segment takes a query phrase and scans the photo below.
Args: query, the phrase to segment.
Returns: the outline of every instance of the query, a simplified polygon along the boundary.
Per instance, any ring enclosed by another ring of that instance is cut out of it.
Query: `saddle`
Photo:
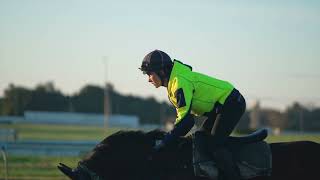
[[[267,129],[263,129],[255,132],[249,135],[241,137],[229,137],[226,147],[232,152],[233,158],[240,171],[240,175],[241,175],[243,179],[248,179],[253,178],[259,176],[270,176],[272,168],[272,157],[271,150],[268,144],[264,140],[267,136]],[[218,180],[219,176],[219,172],[206,147],[208,143],[208,135],[202,131],[198,131],[192,134],[193,148],[193,165],[195,176],[206,177],[214,180]]]

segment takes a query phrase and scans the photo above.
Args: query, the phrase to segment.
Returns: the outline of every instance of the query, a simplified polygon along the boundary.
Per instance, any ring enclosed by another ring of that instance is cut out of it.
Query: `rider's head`
[[[169,79],[173,64],[173,63],[169,55],[162,51],[158,50],[154,50],[146,55],[143,60],[142,63],[141,67],[139,69],[145,74],[149,75],[149,82],[150,82],[154,81],[151,79],[150,81],[150,76],[159,76],[154,78],[160,80],[160,85],[165,86],[166,86],[166,84]],[[155,83],[157,83],[158,82],[153,82]]]

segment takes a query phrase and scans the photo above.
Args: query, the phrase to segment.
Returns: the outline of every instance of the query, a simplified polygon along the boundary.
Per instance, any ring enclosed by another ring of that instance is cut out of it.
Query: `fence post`
[[[7,159],[6,150],[5,145],[1,145],[1,153],[3,157],[4,163],[5,180],[8,180],[8,167],[7,164],[8,166]]]

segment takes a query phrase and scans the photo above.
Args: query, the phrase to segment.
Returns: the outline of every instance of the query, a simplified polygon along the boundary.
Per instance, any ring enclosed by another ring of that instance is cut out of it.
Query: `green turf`
[[[109,135],[119,130],[119,128],[110,128],[106,129],[103,127],[81,126],[79,125],[50,125],[28,124],[1,124],[1,128],[6,128],[15,129],[18,133],[18,139],[21,140],[100,140]]]
[[[101,140],[105,137],[119,130],[118,128],[106,129],[102,127],[98,127],[70,125],[44,125],[22,124],[12,124],[10,125],[0,124],[0,128],[7,128],[16,129],[18,132],[18,138],[21,140]],[[40,157],[36,156],[32,157],[22,156],[10,156],[10,153],[8,157],[9,174],[10,180],[67,180],[66,179],[55,166],[60,162],[62,162],[70,166],[75,167],[81,158],[82,157]],[[314,141],[320,143],[320,135],[302,135],[278,136],[274,136],[270,135],[267,139],[268,143],[276,142],[280,142],[304,140]],[[4,179],[4,169],[3,160],[1,156],[0,163],[0,179]]]
[[[272,135],[267,137],[266,141],[270,143],[276,142],[280,142],[297,141],[313,141],[319,143],[320,143],[320,135],[288,135],[274,136]]]
[[[46,180],[53,179],[66,179],[62,173],[56,167],[59,162],[62,162],[70,166],[74,167],[80,159],[80,157],[46,157],[14,156],[8,156],[8,173],[10,179],[24,179],[22,180],[31,179],[42,179]],[[4,178],[5,174],[4,173],[4,164],[1,158],[0,170],[1,168],[0,175],[0,179]]]

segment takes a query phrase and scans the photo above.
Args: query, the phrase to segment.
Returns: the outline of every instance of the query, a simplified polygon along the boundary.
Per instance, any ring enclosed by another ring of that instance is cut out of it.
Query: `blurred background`
[[[302,1],[294,0],[282,0],[256,1],[246,0],[156,1],[139,0],[135,1],[83,0],[23,0],[0,0],[0,143],[1,147],[0,172],[0,179],[31,180],[67,179],[55,168],[59,161],[74,167],[80,159],[105,137],[119,130],[140,130],[147,131],[157,128],[167,129],[175,119],[175,110],[167,99],[166,88],[155,89],[138,69],[144,56],[155,48],[167,52],[170,56],[192,66],[194,70],[232,83],[240,90],[247,100],[247,110],[233,135],[243,135],[261,128],[268,128],[269,132],[268,142],[304,140],[320,141],[320,70],[320,45],[320,2],[315,0]]]

